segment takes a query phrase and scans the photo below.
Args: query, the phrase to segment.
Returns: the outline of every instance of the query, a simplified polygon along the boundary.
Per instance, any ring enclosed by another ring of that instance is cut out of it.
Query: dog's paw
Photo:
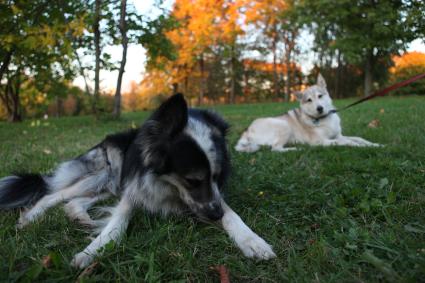
[[[71,262],[71,266],[75,267],[76,268],[82,269],[86,267],[92,262],[94,257],[93,256],[89,254],[84,252],[77,253],[74,257]]]
[[[29,218],[27,216],[26,212],[21,212],[21,213],[16,225],[16,228],[21,229],[22,229],[26,226],[31,222]]]
[[[295,147],[275,147],[277,146],[273,147],[273,145],[271,149],[272,151],[281,152],[286,152],[290,151],[299,150]]]
[[[255,234],[253,234],[240,241],[237,242],[237,244],[245,256],[251,258],[256,258],[264,260],[267,260],[276,257],[276,255],[273,251],[271,246],[262,239],[262,238]]]

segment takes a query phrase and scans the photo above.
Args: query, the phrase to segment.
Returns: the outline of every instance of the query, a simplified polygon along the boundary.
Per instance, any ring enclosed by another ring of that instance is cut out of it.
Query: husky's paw
[[[256,258],[264,260],[267,260],[276,257],[276,255],[273,251],[271,246],[265,242],[262,238],[255,234],[252,234],[242,240],[237,242],[237,244],[245,256],[251,258]]]
[[[260,148],[259,147],[258,145],[248,144],[237,144],[234,148],[236,151],[241,152],[251,153],[256,151]]]
[[[79,252],[81,253],[76,254],[72,260],[71,262],[71,266],[82,269],[86,267],[92,262],[94,257],[93,256],[89,254],[84,252]]]
[[[25,210],[23,213],[22,211],[16,225],[16,228],[21,229],[22,229],[30,223],[31,221],[27,216],[27,214]]]
[[[286,152],[290,151],[299,150],[295,147],[290,147],[276,146],[272,146],[271,149],[272,151],[281,152]]]

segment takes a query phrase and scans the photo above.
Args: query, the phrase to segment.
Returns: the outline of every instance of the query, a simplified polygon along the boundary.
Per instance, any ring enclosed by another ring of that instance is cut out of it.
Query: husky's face
[[[297,93],[297,98],[300,102],[300,106],[301,110],[309,116],[316,118],[326,115],[334,108],[332,104],[332,100],[327,90],[325,81],[321,74],[318,75],[316,86],[314,85],[299,93]]]
[[[163,180],[174,186],[178,190],[181,200],[200,218],[216,221],[222,218],[223,212],[219,188],[221,184],[220,179],[223,174],[220,164],[221,157],[225,152],[224,138],[219,129],[215,129],[200,121],[193,118],[189,118],[187,106],[183,96],[175,95],[162,104],[147,122],[144,130],[149,136],[144,143],[144,165],[151,169]],[[214,141],[221,138],[223,142]]]

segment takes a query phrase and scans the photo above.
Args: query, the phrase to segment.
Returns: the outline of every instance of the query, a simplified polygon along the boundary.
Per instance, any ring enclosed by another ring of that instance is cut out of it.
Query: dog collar
[[[320,121],[320,120],[324,119],[333,114],[337,112],[337,110],[333,109],[334,110],[330,110],[327,114],[317,117],[313,117],[307,114],[307,116],[309,116],[312,120],[314,125],[318,125]]]

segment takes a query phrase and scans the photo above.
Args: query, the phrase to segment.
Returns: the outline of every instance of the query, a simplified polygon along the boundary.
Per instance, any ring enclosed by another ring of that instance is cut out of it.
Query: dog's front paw
[[[16,225],[16,228],[21,229],[28,225],[31,221],[27,216],[27,214],[25,210],[23,213],[22,211]]]
[[[266,260],[276,257],[276,255],[273,251],[271,246],[262,239],[262,238],[255,234],[253,234],[237,242],[238,247],[239,247],[245,256],[251,258],[256,258]]]
[[[71,262],[71,266],[82,269],[88,266],[93,260],[93,256],[89,254],[84,252],[79,252],[81,253],[76,254],[72,260]]]

